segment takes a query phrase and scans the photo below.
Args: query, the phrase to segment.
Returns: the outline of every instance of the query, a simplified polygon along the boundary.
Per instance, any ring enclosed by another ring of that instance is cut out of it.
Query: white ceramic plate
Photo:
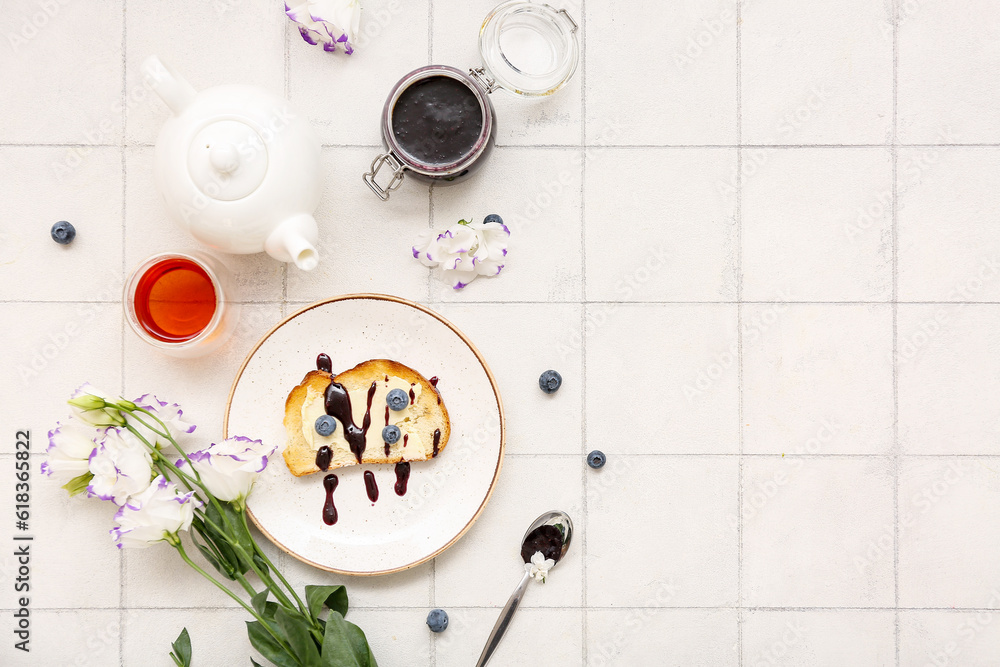
[[[286,396],[315,365],[316,356],[323,351],[330,356],[335,374],[374,357],[394,359],[429,377],[440,377],[438,387],[450,415],[452,432],[447,446],[435,460],[413,463],[407,493],[401,497],[394,492],[394,465],[362,465],[335,470],[340,482],[334,497],[339,516],[337,523],[327,527],[321,518],[325,497],[322,472],[296,479],[288,470],[281,456],[276,454],[258,481],[247,504],[256,526],[275,544],[298,559],[325,570],[351,575],[376,575],[400,571],[434,558],[454,543],[472,526],[491,496],[501,468],[504,448],[503,407],[492,373],[471,342],[449,322],[424,307],[399,298],[380,295],[348,295],[313,304],[286,318],[262,338],[244,362],[231,388],[225,421],[225,435],[245,435],[284,447],[285,433],[282,423]],[[372,505],[366,493],[362,472],[373,470],[379,489],[379,500]]]

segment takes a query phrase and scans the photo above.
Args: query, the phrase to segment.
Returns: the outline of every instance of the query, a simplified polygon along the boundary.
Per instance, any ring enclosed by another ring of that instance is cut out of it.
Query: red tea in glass
[[[135,287],[133,302],[135,316],[142,328],[150,335],[163,342],[183,342],[198,336],[211,323],[217,307],[217,294],[211,278],[200,265],[188,258],[174,256],[166,258],[152,265],[139,277]]]
[[[144,341],[160,351],[173,356],[188,358],[202,356],[220,347],[234,331],[239,317],[240,305],[232,278],[226,266],[214,256],[198,251],[162,253],[149,257],[131,272],[125,284],[122,304],[126,320],[135,333]]]

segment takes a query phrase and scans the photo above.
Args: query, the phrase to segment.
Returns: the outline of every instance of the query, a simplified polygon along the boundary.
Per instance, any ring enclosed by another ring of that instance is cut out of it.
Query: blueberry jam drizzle
[[[337,487],[339,482],[338,477],[334,474],[327,474],[323,481],[324,487],[326,491],[326,496],[322,514],[323,521],[327,525],[333,525],[337,523],[338,515],[333,499],[333,494]]]
[[[402,496],[406,494],[408,481],[410,474],[410,463],[406,461],[402,461],[397,463],[395,467],[396,481],[394,488],[395,492],[398,496]]]
[[[373,471],[368,470],[364,472],[364,481],[368,497],[371,502],[374,503],[378,500],[379,492]]]
[[[339,383],[332,381],[325,391],[324,400],[324,406],[327,414],[339,420],[344,426],[344,436],[347,441],[359,464],[362,462],[362,457],[366,447],[366,435],[371,423],[371,406],[377,383],[373,382],[368,392],[366,413],[360,428],[354,423],[352,414],[350,397],[346,389]]]
[[[328,470],[332,457],[332,452],[328,446],[325,445],[320,447],[316,454],[315,463],[318,468],[323,471]]]
[[[332,373],[332,363],[330,357],[324,353],[320,353],[316,359],[316,364],[317,370],[328,373]]]

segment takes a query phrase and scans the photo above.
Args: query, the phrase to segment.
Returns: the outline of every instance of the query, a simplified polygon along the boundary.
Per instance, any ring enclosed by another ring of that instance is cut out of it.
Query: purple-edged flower
[[[413,256],[426,266],[433,268],[440,266],[442,270],[442,278],[455,289],[462,289],[478,276],[495,276],[503,269],[507,253],[510,230],[503,224],[468,223],[464,220],[442,232],[431,230],[422,233],[412,250]]]
[[[213,443],[206,449],[189,454],[188,457],[206,489],[219,500],[228,501],[240,501],[246,498],[258,476],[267,466],[269,457],[274,454],[275,446],[265,446],[262,441],[239,436],[235,436],[217,444]],[[176,465],[180,467],[185,463],[181,459]]]
[[[148,393],[134,400],[135,405],[152,413],[165,423],[170,434],[176,441],[182,442],[185,436],[194,432],[197,426],[184,421],[182,408],[177,404],[163,401]],[[155,428],[160,429],[159,425],[146,414],[140,412],[136,415],[126,413],[126,420],[144,436],[150,443],[165,447],[171,444],[169,439],[157,434],[153,433],[140,423],[140,419]]]
[[[188,530],[193,519],[195,508],[203,504],[193,497],[193,492],[182,494],[174,483],[167,481],[162,475],[154,479],[144,491],[130,498],[115,515],[117,526],[110,531],[119,548],[144,548],[163,540],[176,540],[179,531]]]
[[[99,447],[93,451],[89,461],[89,471],[94,475],[87,489],[88,496],[111,501],[120,506],[125,504],[130,497],[145,491],[149,487],[152,476],[152,461],[148,448],[133,434],[127,430],[110,428],[107,432]]]
[[[48,433],[47,460],[41,464],[41,473],[61,483],[65,483],[88,473],[88,463],[92,453],[98,448],[98,441],[101,431],[75,420],[66,424],[59,424]]]
[[[325,51],[336,52],[339,45],[347,55],[352,54],[359,33],[361,9],[360,0],[311,0],[303,2],[299,0],[290,0],[292,4],[285,3],[285,12],[289,19],[298,24],[299,31],[304,41],[311,45],[322,44]]]
[[[69,401],[74,417],[87,424],[95,427],[120,426],[124,425],[125,421],[121,411],[116,407],[108,407],[108,394],[86,383],[74,392]],[[112,404],[115,399],[111,399]]]

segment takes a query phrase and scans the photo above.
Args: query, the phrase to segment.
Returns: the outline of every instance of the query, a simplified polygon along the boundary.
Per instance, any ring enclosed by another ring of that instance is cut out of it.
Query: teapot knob
[[[234,145],[230,143],[218,143],[211,147],[209,155],[210,161],[213,167],[218,171],[222,173],[231,173],[238,169],[240,162],[238,151]]]

